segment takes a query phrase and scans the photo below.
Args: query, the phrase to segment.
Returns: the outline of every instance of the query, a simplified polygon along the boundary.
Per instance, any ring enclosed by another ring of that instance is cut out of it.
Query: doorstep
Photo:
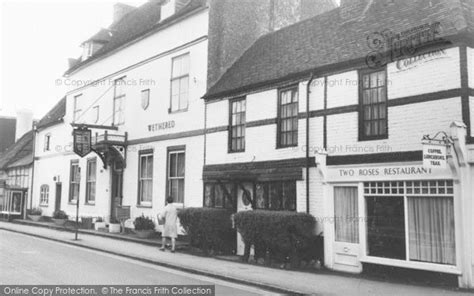
[[[117,234],[100,231],[91,230],[85,229],[79,229],[78,233],[86,234],[104,237],[119,240],[138,243],[145,245],[161,247],[161,238],[144,239],[132,236],[128,234],[117,233]],[[74,233],[76,230],[74,226],[69,223],[63,226],[56,225],[50,222],[37,222],[29,220],[16,219],[9,222],[12,223],[19,224],[28,226],[41,227],[61,231],[65,231]],[[176,242],[176,249],[181,250],[187,248],[188,244],[187,242],[183,242],[178,239]],[[169,240],[166,242],[169,243]]]

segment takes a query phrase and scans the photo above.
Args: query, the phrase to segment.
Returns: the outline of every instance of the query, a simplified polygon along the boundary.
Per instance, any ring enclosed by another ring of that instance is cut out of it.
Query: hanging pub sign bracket
[[[75,153],[82,158],[88,154],[92,151],[91,140],[91,130],[86,127],[81,127],[79,126],[73,130],[73,152]]]
[[[454,143],[451,137],[447,135],[444,131],[440,131],[432,137],[428,135],[424,135],[422,139],[423,151],[423,167],[427,168],[436,169],[445,169],[447,166],[448,152],[448,148]]]

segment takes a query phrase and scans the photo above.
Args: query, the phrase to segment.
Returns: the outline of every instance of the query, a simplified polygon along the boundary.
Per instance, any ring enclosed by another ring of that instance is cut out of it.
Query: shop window
[[[93,204],[95,203],[96,191],[96,179],[97,163],[96,158],[92,158],[94,159],[88,159],[87,163],[86,182],[86,203],[89,204]]]
[[[372,196],[366,197],[367,217],[368,255],[372,256],[397,259],[406,259],[405,232],[405,218],[403,197],[393,196]]]
[[[69,198],[69,202],[73,203],[77,202],[79,197],[80,183],[80,169],[78,161],[71,161],[70,170],[70,179]]]
[[[168,152],[168,176],[167,174],[168,195],[171,196],[176,203],[184,203],[185,174],[185,151],[180,149],[170,149]]]
[[[152,201],[152,195],[153,189],[152,191],[153,181],[153,152],[149,151],[145,152],[144,151],[139,153],[139,167],[138,196],[139,194],[138,203],[141,205],[151,205]]]
[[[359,231],[358,208],[358,200],[357,187],[335,187],[334,190],[335,232],[335,241],[351,243],[359,243]]]
[[[116,80],[115,80],[114,84],[114,88],[113,111],[113,124],[114,126],[121,125],[125,123],[125,114],[124,114],[126,90],[126,82],[124,77]]]
[[[216,183],[205,183],[204,204],[205,207],[214,208],[225,208],[232,209],[235,198],[235,188],[234,184],[228,183],[222,183],[224,184]]]
[[[387,138],[387,96],[386,75],[386,71],[385,69],[381,71],[366,71],[360,72],[361,81],[360,92],[360,101],[359,128],[360,140],[367,140]]]
[[[171,87],[171,101],[170,112],[185,111],[188,107],[189,85],[189,54],[185,54],[172,59]]]
[[[455,265],[455,239],[453,185],[452,180],[428,180],[424,181],[412,181],[370,182],[364,183],[364,190],[367,212],[367,225],[368,255],[372,256],[442,264]],[[408,233],[405,233],[405,225],[407,225]]]
[[[40,188],[40,205],[45,206],[47,206],[49,202],[49,186],[47,185],[42,185]]]
[[[246,102],[245,98],[241,99],[238,99],[230,102],[230,112],[229,117],[230,121],[229,138],[229,152],[241,152],[245,150],[245,134],[246,112]]]
[[[273,182],[257,183],[255,186],[256,192],[255,205],[257,209],[273,210],[278,211],[284,210],[285,211],[296,211],[296,181],[280,181],[278,182]]]
[[[455,265],[455,248],[454,225],[454,215],[453,198],[449,197],[430,197],[418,196],[418,197],[408,197],[408,211],[409,247],[410,260]]]
[[[296,86],[295,87],[284,89],[279,91],[279,100],[278,116],[277,147],[280,148],[296,146],[298,145],[298,90]]]

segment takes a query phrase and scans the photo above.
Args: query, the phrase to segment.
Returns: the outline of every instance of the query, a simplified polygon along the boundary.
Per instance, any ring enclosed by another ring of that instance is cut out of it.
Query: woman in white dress
[[[177,210],[173,203],[173,199],[170,195],[167,199],[167,204],[161,214],[160,213],[160,218],[165,220],[162,235],[162,246],[160,250],[165,252],[166,240],[167,237],[171,239],[172,248],[171,252],[175,253],[175,243],[177,236]]]

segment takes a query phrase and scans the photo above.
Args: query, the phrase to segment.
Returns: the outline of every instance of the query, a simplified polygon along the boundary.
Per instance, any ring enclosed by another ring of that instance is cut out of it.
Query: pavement
[[[133,285],[159,286],[164,285],[215,285],[216,295],[258,295],[267,294],[268,291],[213,279],[208,277],[192,275],[192,274],[120,257],[39,238],[35,238],[21,234],[0,230],[1,241],[0,246],[0,261],[2,265],[0,272],[0,284],[17,285],[34,285],[40,283],[44,285],[98,285],[115,286],[124,284]]]
[[[461,290],[381,281],[352,276],[344,276],[339,274],[325,273],[312,273],[277,269],[254,265],[180,253],[160,252],[157,247],[129,241],[119,240],[107,237],[82,233],[79,236],[80,241],[73,241],[74,233],[47,228],[6,222],[0,222],[0,229],[34,236],[105,253],[177,270],[214,278],[218,280],[232,281],[237,284],[255,287],[275,292],[289,294],[334,295],[411,295],[415,296],[426,295],[473,295],[472,291],[468,292]]]

